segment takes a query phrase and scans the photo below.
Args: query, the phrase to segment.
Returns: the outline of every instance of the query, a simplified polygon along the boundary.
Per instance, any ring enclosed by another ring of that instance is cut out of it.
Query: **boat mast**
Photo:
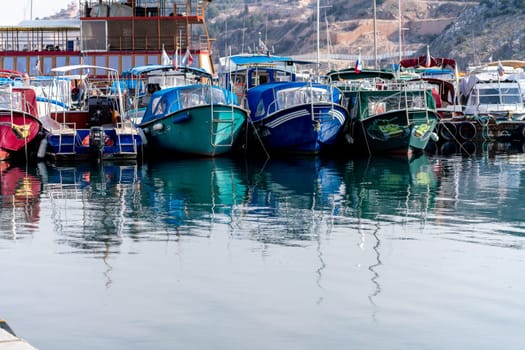
[[[376,35],[377,37],[377,33],[376,20],[377,22],[376,13],[376,0],[373,0],[373,34],[374,44],[373,42],[374,48],[374,60],[375,68],[379,67],[378,66],[377,55],[377,40]]]
[[[317,24],[316,22],[317,28],[317,65],[316,74],[318,78],[319,76],[320,62],[320,0],[317,0],[317,10],[316,8],[317,16]]]
[[[398,0],[399,21],[399,34],[398,32],[399,38],[399,61],[403,60],[402,59],[402,21],[401,4],[401,0]]]

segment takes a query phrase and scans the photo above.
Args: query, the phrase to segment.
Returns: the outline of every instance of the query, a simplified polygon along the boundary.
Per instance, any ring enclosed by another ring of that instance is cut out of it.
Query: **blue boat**
[[[167,156],[166,151],[173,154],[187,154],[211,157],[223,154],[231,151],[235,144],[242,127],[245,123],[249,112],[238,105],[236,96],[231,92],[223,88],[207,84],[193,84],[162,89],[153,93],[140,125],[148,140],[148,148],[152,151],[152,155],[159,154],[158,151],[162,151],[163,156]]]
[[[333,145],[347,117],[347,111],[341,103],[342,95],[339,90],[324,84],[305,82],[279,82],[265,84],[249,89],[247,93],[247,98],[250,111],[250,122],[253,126],[252,133],[254,141],[260,139],[266,151],[272,153],[317,154],[321,153],[325,147],[329,147]]]
[[[298,154],[310,155],[318,154],[335,143],[337,136],[347,117],[348,112],[342,104],[343,95],[338,89],[326,84],[312,82],[312,74],[298,72],[298,65],[312,64],[315,62],[295,60],[289,57],[258,54],[232,56],[221,58],[220,81],[235,93],[241,101],[245,101],[250,109],[249,130],[247,143],[253,143],[257,150],[261,144],[265,153]]]

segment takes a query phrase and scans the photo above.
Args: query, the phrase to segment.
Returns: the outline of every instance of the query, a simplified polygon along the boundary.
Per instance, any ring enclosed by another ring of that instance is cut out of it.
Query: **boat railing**
[[[119,17],[128,16],[145,17],[168,16],[203,16],[205,7],[202,1],[180,0],[151,0],[138,2],[130,0],[125,1],[109,0],[99,1],[101,0],[79,0],[80,17]]]

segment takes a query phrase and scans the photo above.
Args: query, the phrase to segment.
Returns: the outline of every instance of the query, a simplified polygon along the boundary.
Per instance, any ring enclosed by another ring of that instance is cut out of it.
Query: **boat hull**
[[[283,153],[316,154],[322,152],[324,147],[329,147],[334,144],[346,118],[346,110],[341,106],[336,104],[322,103],[317,104],[309,104],[299,105],[277,111],[258,121],[253,121],[254,129],[253,134],[254,142],[260,139],[265,149],[273,153]]]
[[[365,120],[355,120],[350,122],[345,128],[341,138],[342,142],[346,144],[345,148],[350,153],[357,155],[386,154],[404,154],[419,153],[423,152],[429,141],[439,120],[439,115],[434,110],[422,110],[413,111],[398,110],[376,115]]]
[[[141,125],[148,140],[148,149],[153,156],[162,155],[156,151],[163,151],[162,156],[167,156],[166,151],[172,153],[198,155],[211,157],[224,154],[231,151],[246,120],[248,112],[238,106],[226,105],[202,105],[180,110],[158,119],[150,121]]]
[[[47,149],[46,156],[52,160],[57,161],[87,161],[91,160],[98,161],[116,161],[139,160],[144,151],[145,144],[143,136],[140,131],[134,128],[127,130],[120,130],[112,128],[105,129],[101,126],[100,128],[82,129],[78,129],[73,132],[61,132],[58,130],[49,132],[46,138],[47,142]],[[103,142],[96,141],[98,139]]]
[[[122,121],[114,123],[90,125],[88,121],[90,116],[88,111],[68,111],[54,113],[49,117],[42,117],[43,124],[46,131],[46,157],[56,161],[119,160],[131,160],[140,159],[146,145],[146,139],[141,130],[129,121]]]
[[[36,157],[36,150],[40,141],[44,136],[42,125],[38,118],[26,113],[14,111],[0,111],[0,160],[17,159],[26,159]]]

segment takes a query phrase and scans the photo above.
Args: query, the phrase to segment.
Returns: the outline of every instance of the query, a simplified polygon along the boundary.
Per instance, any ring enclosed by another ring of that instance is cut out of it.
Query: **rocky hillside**
[[[400,56],[412,56],[424,53],[429,45],[432,56],[456,58],[461,68],[490,60],[509,59],[525,59],[525,0],[482,0],[478,1],[450,0],[376,0],[376,18],[374,30],[373,0],[320,0],[319,44],[322,58],[329,52],[339,59],[340,65],[348,65],[360,51],[370,66],[378,57],[378,63],[384,65],[397,62]],[[317,46],[317,0],[215,0],[210,5],[207,13],[209,33],[216,39],[215,54],[223,56],[228,52],[238,53],[256,49],[259,37],[277,54],[316,58]],[[376,41],[374,52],[374,32]],[[401,3],[401,20],[399,8]]]
[[[380,66],[398,62],[400,57],[415,56],[425,53],[428,44],[432,56],[456,58],[461,69],[491,60],[516,59],[525,60],[525,0],[376,0],[376,18],[374,31],[374,19],[373,0],[320,0],[319,38],[320,56],[324,62],[330,52],[331,62],[343,67],[352,64],[360,50],[366,65],[374,65],[376,56]],[[258,50],[259,37],[276,54],[298,56],[315,60],[317,56],[317,0],[212,0],[208,7],[207,20],[209,32],[214,40],[214,57],[229,54]],[[77,2],[72,1],[68,7],[50,18],[78,18]],[[376,45],[374,51],[374,32]]]

